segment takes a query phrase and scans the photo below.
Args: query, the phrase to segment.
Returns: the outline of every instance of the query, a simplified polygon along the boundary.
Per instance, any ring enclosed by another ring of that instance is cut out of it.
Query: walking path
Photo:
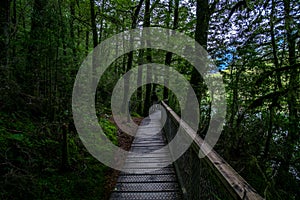
[[[146,157],[128,156],[126,160],[123,169],[133,169],[138,172],[137,174],[121,172],[114,190],[110,199],[115,200],[126,199],[130,200],[167,199],[182,199],[180,190],[174,168],[172,164],[155,171],[149,172],[149,169],[159,167],[166,162],[170,162],[170,158],[171,156],[169,151],[164,151],[161,153],[154,153]],[[148,153],[160,149],[166,144],[161,132],[161,111],[156,111],[150,115],[150,117],[144,119],[138,129],[130,151],[138,153]]]

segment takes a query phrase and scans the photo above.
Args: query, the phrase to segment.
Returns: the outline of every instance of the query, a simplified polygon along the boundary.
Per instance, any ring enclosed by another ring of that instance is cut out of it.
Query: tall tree
[[[9,32],[10,11],[10,0],[2,0],[0,4],[0,65],[7,65],[8,48]]]
[[[131,29],[135,29],[137,26],[138,18],[141,8],[143,4],[144,0],[140,0],[137,6],[136,6],[132,15]],[[130,76],[129,74],[128,79],[124,79],[124,89],[123,106],[123,113],[125,113],[128,108],[125,107],[127,98],[128,98],[128,93],[130,85],[128,84],[130,84],[129,80]],[[127,67],[126,71],[130,71],[132,67],[133,63],[133,51],[132,51],[128,53]],[[133,45],[134,39],[135,38],[130,37],[130,45]],[[139,92],[140,94],[140,91]]]
[[[73,53],[73,57],[74,61],[76,59],[76,55],[75,40],[75,32],[74,27],[75,13],[76,15],[75,10],[75,2],[76,1],[72,0],[69,3],[70,13],[71,17],[70,15],[69,23],[70,29],[69,27],[70,32],[70,36],[71,42],[70,40],[72,52]]]
[[[2,0],[0,4],[0,50],[0,55],[1,61],[0,59],[0,64],[6,64],[5,62],[6,54],[8,46],[7,45],[8,41],[9,27],[10,6],[10,0]]]
[[[144,104],[144,108],[143,112],[144,116],[147,116],[150,105],[151,99],[152,88],[152,84],[147,84],[146,87],[146,94]],[[143,27],[150,27],[150,21],[151,17],[150,8],[150,0],[145,0],[145,5],[144,22]],[[147,66],[147,74],[146,78],[148,83],[150,83],[152,78],[152,73],[151,68]],[[146,57],[147,63],[151,63],[152,61],[151,51],[150,49],[146,49]],[[150,41],[146,40],[147,45]]]
[[[209,4],[208,0],[197,0],[196,11],[196,22],[195,37],[195,41],[199,43],[204,49],[207,49],[207,44],[208,34],[210,15]],[[202,97],[204,94],[206,89],[203,80],[203,78],[194,67],[192,70],[190,82],[196,93],[201,109],[201,105]],[[209,122],[205,122],[203,121],[200,123],[207,124],[204,129],[205,130],[201,130],[201,131],[204,135],[207,130]],[[210,112],[208,112],[205,117],[205,118],[209,118],[210,116]],[[190,107],[193,106],[197,106],[188,104],[186,105]],[[201,63],[201,66],[207,64],[205,63]]]
[[[287,97],[289,126],[288,131],[285,142],[285,146],[283,154],[283,160],[280,166],[278,179],[279,183],[278,183],[284,190],[288,190],[290,186],[288,183],[282,184],[280,180],[287,178],[290,171],[290,166],[293,156],[295,152],[296,148],[295,146],[299,137],[299,129],[298,125],[299,119],[298,115],[297,100],[298,94],[297,96],[299,85],[299,70],[296,66],[296,36],[295,32],[298,32],[292,27],[295,27],[293,18],[291,15],[291,0],[284,0],[284,18],[286,33],[286,38],[288,49],[288,63],[292,68],[289,77],[289,81],[287,86],[288,88],[288,93]]]
[[[90,0],[90,7],[91,19],[91,23],[93,38],[93,47],[95,48],[98,44],[98,35],[96,21],[95,7],[95,3],[94,0]]]
[[[45,28],[44,24],[46,20],[45,18],[46,12],[46,8],[47,2],[46,2],[42,0],[34,0],[33,3],[33,7],[31,17],[30,42],[31,41],[33,41],[29,44],[27,62],[27,67],[26,74],[28,74],[27,80],[29,80],[28,89],[28,93],[38,97],[40,96],[41,71],[42,71],[41,65],[41,61],[40,57],[41,49],[45,47],[42,46],[43,34],[45,34]]]
[[[179,0],[175,0],[174,3],[175,3],[174,8],[174,14],[173,25],[172,29],[175,30],[178,28],[179,12]],[[163,93],[163,99],[168,99],[169,93],[168,95],[168,91],[169,91],[167,87],[169,84],[169,72],[168,68],[165,68],[165,72],[164,77],[165,78],[164,85],[165,85]],[[166,54],[165,61],[165,65],[169,66],[171,65],[172,57],[172,52],[167,52]],[[170,0],[169,3],[169,10],[167,19],[167,23],[168,23],[170,16],[170,15],[172,11],[172,4],[173,0]],[[167,25],[168,27],[168,24]]]

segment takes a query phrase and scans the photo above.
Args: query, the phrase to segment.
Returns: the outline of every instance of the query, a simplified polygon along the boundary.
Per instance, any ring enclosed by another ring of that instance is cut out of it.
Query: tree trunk
[[[269,120],[268,131],[266,140],[264,150],[264,159],[267,160],[268,158],[270,146],[272,139],[273,132],[272,134],[273,128],[273,123],[274,113],[274,109],[273,105],[270,105],[269,108]]]
[[[62,150],[61,165],[61,169],[64,173],[65,172],[69,169],[70,165],[69,164],[68,147],[67,133],[68,129],[66,124],[63,124],[62,129]]]
[[[279,67],[279,63],[277,53],[277,45],[276,43],[274,29],[275,31],[274,24],[275,19],[274,21],[275,13],[274,15],[275,9],[275,2],[276,1],[272,0],[272,7],[271,11],[270,28],[271,37],[272,49],[272,53],[273,55],[275,68],[278,69]],[[281,77],[279,72],[276,72],[277,84],[279,90],[282,89]]]
[[[86,31],[85,34],[85,46],[86,54],[90,53],[89,52],[89,31]]]
[[[195,35],[195,39],[205,50],[207,47],[207,41],[209,24],[209,20],[210,14],[208,0],[197,0],[196,15],[197,17]],[[203,82],[203,78],[198,72],[195,67],[193,67],[190,82],[193,88],[198,99],[200,109],[201,107],[201,101],[205,88],[205,86]],[[188,101],[189,96],[187,99],[186,109],[190,110],[194,109],[193,107],[199,105],[191,105]],[[205,62],[201,64],[205,65]],[[202,62],[200,61],[198,60],[198,62]]]
[[[195,34],[195,40],[205,49],[207,49],[207,42],[209,23],[209,11],[208,0],[197,0],[196,14],[197,18]],[[194,86],[195,87],[198,98],[200,97],[199,101],[201,101],[201,98],[199,89],[196,89],[199,84],[203,82],[203,78],[201,76],[195,68],[193,68],[192,72],[191,81],[190,81],[193,87]]]
[[[146,87],[146,94],[144,104],[144,108],[143,112],[144,116],[147,116],[150,105],[150,101],[152,90],[152,84],[147,84]],[[144,23],[143,27],[150,27],[150,0],[145,0],[145,12]],[[151,68],[147,66],[147,73],[146,78],[148,83],[150,83],[152,79],[152,73]],[[151,63],[152,60],[151,55],[151,49],[146,48],[146,57],[147,63]],[[146,41],[147,45],[150,41]]]
[[[299,72],[296,67],[291,70],[288,85],[289,89],[287,97],[288,109],[289,113],[288,118],[289,122],[288,133],[285,139],[283,154],[283,158],[278,172],[277,183],[284,191],[289,191],[290,185],[286,182],[281,182],[289,177],[290,166],[292,158],[295,152],[295,145],[299,139],[299,135],[298,124],[299,120],[297,114],[298,110],[297,109],[297,95],[298,85],[297,81],[299,80]],[[285,23],[285,27],[287,36],[288,50],[288,60],[290,66],[294,66],[296,63],[295,51],[296,41],[295,35],[293,35],[293,19],[290,14],[290,0],[284,0],[284,7],[285,17],[284,15]]]
[[[137,108],[137,113],[142,114],[143,108],[142,99],[143,101],[143,89],[142,87],[138,87],[137,90],[137,99],[138,103]],[[144,54],[144,50],[142,49],[140,49],[139,52],[138,65],[142,65],[144,62],[143,58]],[[142,68],[138,68],[138,74],[137,81],[137,85],[141,85],[142,81]]]
[[[102,16],[100,23],[99,38],[99,43],[102,42],[103,36],[102,38],[103,34],[103,18]],[[104,8],[106,1],[104,0],[102,0],[101,8],[100,12],[104,12]]]
[[[98,44],[98,36],[96,24],[95,8],[94,6],[95,6],[94,0],[90,0],[90,8],[91,20],[91,24],[93,36],[93,47],[95,48]]]
[[[128,93],[130,85],[129,81],[130,77],[129,75],[128,78],[129,79],[124,79],[124,94],[123,101],[122,112],[124,113],[130,108],[126,108],[126,101],[128,97]],[[140,0],[140,1],[136,8],[132,17],[132,21],[131,28],[134,29],[136,28],[137,24],[138,16],[140,12],[140,10],[144,1],[145,0]],[[133,51],[129,52],[128,55],[127,67],[126,71],[124,68],[124,74],[125,72],[131,70],[133,62]],[[134,44],[132,43],[134,42],[132,37],[130,37],[130,45]]]
[[[289,87],[288,98],[289,121],[290,124],[288,134],[286,138],[286,143],[285,162],[282,163],[284,167],[283,166],[284,170],[288,172],[290,163],[294,150],[294,145],[298,138],[299,139],[297,131],[297,110],[296,106],[297,102],[296,101],[297,97],[296,92],[298,88],[297,87],[297,77],[299,77],[297,68],[296,67],[292,70],[291,70],[288,87]],[[285,18],[285,25],[287,33],[288,50],[289,56],[288,61],[289,59],[289,65],[292,66],[296,64],[295,49],[295,45],[296,43],[294,35],[292,35],[293,30],[292,29],[292,18],[290,15],[290,2],[289,0],[285,0],[284,2]]]
[[[70,32],[71,46],[73,57],[74,62],[77,56],[76,54],[75,41],[75,36],[74,25],[75,9],[75,4],[74,0],[70,1],[70,10],[71,18],[69,24],[70,22]]]
[[[41,59],[40,50],[42,46],[43,35],[44,31],[44,14],[46,5],[46,1],[42,0],[34,0],[33,5],[33,9],[31,17],[30,44],[28,50],[27,60],[26,71],[28,83],[29,87],[26,89],[28,89],[27,93],[32,95],[35,96],[39,96],[40,83],[41,63]]]
[[[0,66],[2,65],[6,66],[7,64],[7,60],[8,47],[9,31],[9,27],[10,9],[10,0],[1,0],[0,3]]]
[[[16,40],[17,23],[17,9],[16,0],[13,0],[12,16],[11,23],[12,21],[12,26],[10,30],[11,30],[12,35],[11,36],[12,40]],[[9,58],[11,59],[15,59],[16,57],[16,44],[11,44],[9,48],[11,49],[11,54],[10,56],[8,52],[7,55],[7,63],[9,63]]]
[[[163,99],[168,99],[168,93],[169,91],[167,87],[169,84],[169,68],[165,68],[164,81],[164,85],[165,85],[163,93]],[[179,0],[175,0],[174,15],[173,26],[173,30],[176,30],[178,27],[179,9]],[[170,66],[171,64],[172,56],[172,52],[167,52],[165,59],[165,65]],[[171,9],[172,5],[171,4],[173,3],[170,3],[169,7],[169,11],[171,14]],[[169,1],[172,2],[172,0]]]

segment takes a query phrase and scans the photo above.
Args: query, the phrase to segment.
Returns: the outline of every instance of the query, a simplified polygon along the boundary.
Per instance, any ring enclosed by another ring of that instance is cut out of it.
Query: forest
[[[76,76],[81,64],[92,50],[107,39],[121,32],[148,27],[159,27],[175,30],[194,39],[206,50],[217,67],[215,74],[222,77],[226,92],[226,118],[220,139],[214,148],[264,199],[300,199],[300,7],[299,0],[107,0],[0,0],[0,7],[0,199],[108,199],[111,169],[98,161],[85,148],[78,135],[74,124],[72,112],[72,91]],[[184,76],[193,87],[199,101],[200,119],[198,134],[203,137],[207,132],[211,111],[211,99],[207,92],[207,88],[202,77],[193,66],[182,57],[163,50],[153,50],[146,49],[132,51],[121,56],[106,69],[98,84],[96,95],[96,111],[100,125],[109,139],[116,145],[121,145],[120,131],[112,119],[111,98],[114,87],[120,78],[131,69],[141,64],[150,63],[158,63],[170,66]],[[174,93],[161,85],[148,84],[139,88],[130,98],[130,115],[138,121],[147,116],[153,94],[157,95],[160,100],[164,99],[175,111],[179,112],[177,97]]]

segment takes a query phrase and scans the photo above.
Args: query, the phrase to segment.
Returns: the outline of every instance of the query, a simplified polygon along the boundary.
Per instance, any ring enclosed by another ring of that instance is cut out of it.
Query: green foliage
[[[138,113],[134,112],[132,112],[130,113],[131,117],[141,118],[139,117],[141,117]]]
[[[117,129],[113,123],[108,120],[104,118],[100,118],[100,121],[99,122],[101,127],[106,135],[114,145],[117,145],[118,141],[117,140]]]
[[[61,131],[56,126],[42,123],[34,123],[28,118],[15,113],[9,114],[0,111],[0,148],[1,176],[6,178],[0,180],[0,198],[3,199],[102,199],[104,194],[104,174],[107,168],[91,156],[82,145],[77,135],[68,134],[68,141],[70,161],[70,168],[68,172],[61,172],[60,168],[61,146],[61,139],[56,131]],[[116,128],[107,120],[101,120],[101,124],[105,126],[104,128],[105,132],[112,141],[117,145],[116,132]]]

